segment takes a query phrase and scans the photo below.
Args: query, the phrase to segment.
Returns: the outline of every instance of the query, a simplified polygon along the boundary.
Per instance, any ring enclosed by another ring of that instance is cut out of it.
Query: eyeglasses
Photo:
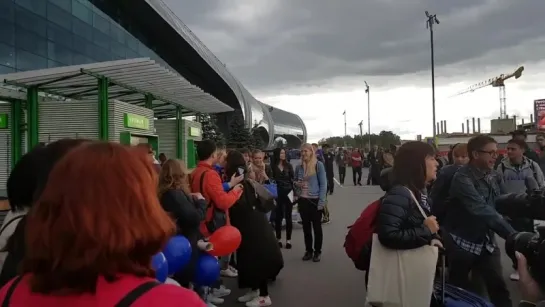
[[[488,151],[480,150],[477,152],[482,153],[488,154],[494,157],[495,156],[497,157],[498,156],[498,152],[493,150],[492,151]]]

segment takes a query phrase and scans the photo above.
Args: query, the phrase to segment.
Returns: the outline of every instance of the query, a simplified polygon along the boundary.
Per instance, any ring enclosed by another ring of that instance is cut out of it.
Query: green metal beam
[[[98,136],[100,140],[108,141],[109,137],[109,100],[108,89],[110,83],[108,79],[104,77],[100,77],[98,80],[98,89],[99,123],[99,134]]]
[[[11,169],[13,169],[16,164],[22,156],[22,134],[21,123],[23,114],[22,107],[22,102],[19,100],[14,100],[10,102],[11,106],[11,112],[10,116],[11,126]]]
[[[27,147],[28,151],[32,150],[39,142],[39,112],[38,91],[38,87],[28,87],[27,90],[27,143]]]
[[[176,108],[176,155],[177,159],[183,159],[183,145],[184,147],[183,140],[184,133],[183,128],[182,109],[179,105]]]

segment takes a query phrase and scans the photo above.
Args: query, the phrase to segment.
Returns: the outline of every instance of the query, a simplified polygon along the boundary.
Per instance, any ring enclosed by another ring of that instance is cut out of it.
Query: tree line
[[[209,114],[199,114],[197,117],[197,121],[201,123],[202,139],[213,140],[217,145],[229,148],[240,148],[259,149],[263,149],[265,145],[258,132],[257,127],[248,130],[245,125],[243,116],[241,112],[233,112],[233,117],[229,125],[229,130],[227,136],[222,133],[216,123],[216,120],[214,116]]]
[[[388,148],[391,145],[401,145],[401,138],[396,134],[391,131],[386,131],[382,130],[377,134],[372,133],[372,134],[357,135],[349,136],[351,135],[341,136],[334,136],[326,138],[322,138],[318,143],[319,145],[328,144],[331,146],[344,146],[356,148],[368,148],[369,142],[372,146],[377,145],[380,147]]]

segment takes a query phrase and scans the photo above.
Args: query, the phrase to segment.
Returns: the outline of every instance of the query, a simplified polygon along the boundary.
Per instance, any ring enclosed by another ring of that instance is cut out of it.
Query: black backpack
[[[161,284],[157,281],[148,281],[138,286],[132,290],[121,299],[114,307],[129,307],[135,302],[143,295],[151,290]],[[6,295],[2,303],[1,307],[9,307],[11,298],[16,288],[22,279],[22,276],[17,276],[13,281],[6,293]]]

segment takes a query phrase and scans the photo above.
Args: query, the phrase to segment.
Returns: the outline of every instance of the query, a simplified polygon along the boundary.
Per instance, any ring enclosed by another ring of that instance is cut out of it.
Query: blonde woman
[[[312,259],[313,262],[319,262],[321,258],[323,238],[322,225],[322,218],[326,201],[327,185],[327,180],[325,167],[323,163],[318,161],[314,150],[311,144],[304,144],[301,148],[301,164],[296,167],[295,172],[295,194],[297,198],[298,208],[302,221],[306,251],[302,259],[304,261],[308,261]]]
[[[264,152],[260,150],[254,150],[252,153],[252,161],[249,170],[249,178],[254,180],[259,183],[263,184],[272,179],[273,175],[270,165],[265,164],[264,159]]]
[[[191,193],[189,186],[189,173],[184,162],[179,160],[169,159],[162,166],[159,177],[158,194],[161,205],[165,211],[169,213],[177,225],[177,233],[184,236],[191,242],[193,249],[192,258],[189,264],[182,271],[178,272],[174,275],[174,279],[184,287],[189,287],[189,283],[193,280],[195,266],[199,253],[197,246],[197,241],[203,239],[203,237],[199,229],[200,223],[205,217],[206,207],[206,203],[203,196],[199,193]]]

